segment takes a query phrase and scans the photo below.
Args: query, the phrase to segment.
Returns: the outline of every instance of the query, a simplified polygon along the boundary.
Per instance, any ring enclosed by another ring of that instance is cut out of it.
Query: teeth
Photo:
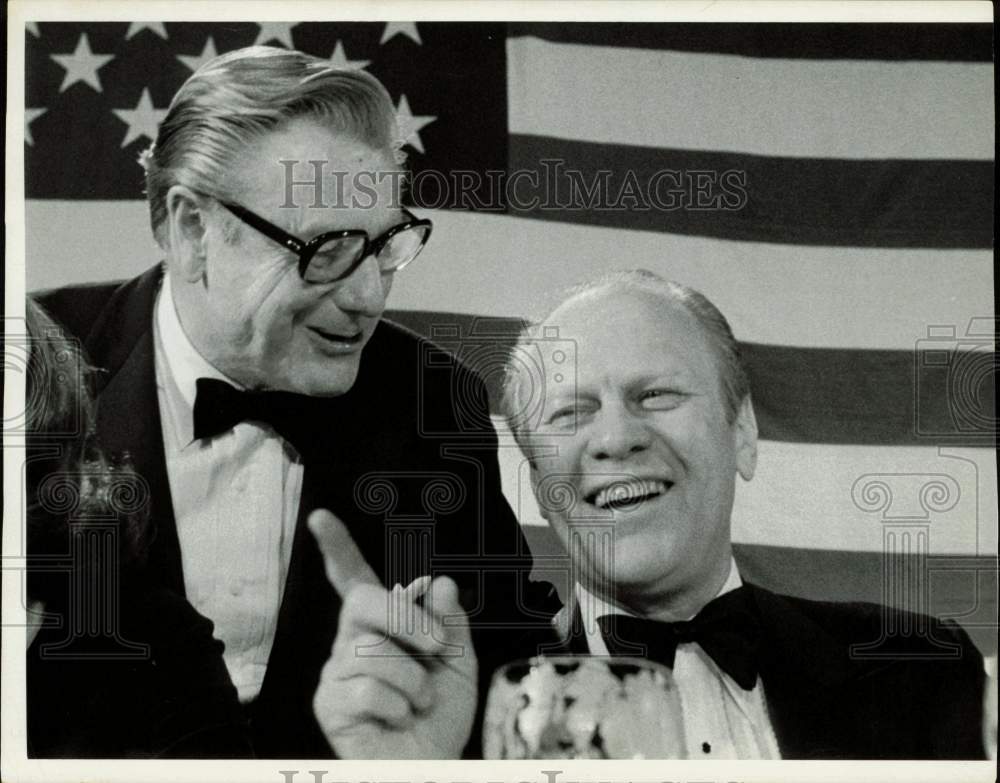
[[[633,480],[618,482],[603,489],[598,493],[594,503],[601,508],[606,508],[612,504],[626,504],[648,496],[663,494],[668,490],[665,482],[658,480]]]

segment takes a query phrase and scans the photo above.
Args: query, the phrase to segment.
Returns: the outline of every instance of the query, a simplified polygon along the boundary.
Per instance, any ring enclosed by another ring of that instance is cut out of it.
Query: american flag
[[[386,85],[398,110],[412,172],[472,172],[474,201],[442,200],[433,180],[410,196],[436,224],[434,237],[418,264],[399,277],[391,300],[395,317],[429,334],[444,323],[465,339],[455,344],[496,384],[496,352],[475,350],[521,316],[534,314],[539,296],[615,267],[644,267],[694,286],[718,303],[746,348],[763,441],[756,480],[738,487],[733,532],[744,577],[807,597],[908,602],[909,607],[959,619],[987,653],[996,651],[995,317],[992,261],[994,161],[992,27],[986,24],[336,23],[38,22],[26,27],[25,179],[28,289],[135,275],[160,258],[149,233],[138,159],[182,81],[211,56],[255,43],[291,47],[374,74]],[[492,173],[533,172],[542,184],[556,162],[589,186],[604,176],[615,204],[568,203],[558,209],[486,190]],[[679,172],[682,191],[698,176],[734,172],[738,204],[699,210],[694,191],[675,209],[642,202],[646,185],[662,171]],[[501,438],[505,488],[541,559],[554,551],[528,490],[526,468],[508,437]],[[629,175],[641,188],[627,200]]]

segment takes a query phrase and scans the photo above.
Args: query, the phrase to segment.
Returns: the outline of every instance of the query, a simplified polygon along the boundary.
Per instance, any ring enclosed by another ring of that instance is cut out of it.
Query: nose
[[[383,275],[375,257],[370,255],[346,278],[339,283],[333,293],[338,306],[344,311],[372,317],[379,317],[385,308],[388,291],[391,285],[391,275]]]
[[[651,440],[650,432],[637,414],[624,405],[605,405],[592,425],[593,429],[588,444],[588,451],[591,458],[601,461],[612,460],[623,460],[632,455],[643,452],[649,448]]]

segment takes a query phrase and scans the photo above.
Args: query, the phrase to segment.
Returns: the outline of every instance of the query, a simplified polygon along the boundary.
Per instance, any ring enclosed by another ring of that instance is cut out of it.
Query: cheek
[[[273,273],[264,276],[252,284],[243,300],[244,310],[252,323],[255,333],[261,336],[278,336],[286,338],[307,319],[308,313],[317,305],[317,297],[305,288],[293,269],[292,274],[285,273]]]
[[[675,411],[668,427],[664,426],[659,429],[660,441],[687,465],[688,469],[701,471],[710,468],[730,459],[734,452],[734,442],[730,429],[722,418],[714,418],[707,412],[695,409],[683,412]]]
[[[553,441],[549,442],[538,451],[546,456],[536,457],[537,474],[540,478],[537,486],[542,489],[549,488],[550,493],[558,489],[565,492],[571,491],[576,492],[578,487],[583,484],[585,477],[579,458],[579,451],[568,442]]]

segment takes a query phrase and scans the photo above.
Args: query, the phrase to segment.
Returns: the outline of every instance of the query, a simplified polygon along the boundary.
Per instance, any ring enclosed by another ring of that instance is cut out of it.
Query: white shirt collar
[[[598,617],[611,614],[631,615],[631,612],[610,603],[586,590],[581,584],[575,582],[573,599],[552,619],[559,631],[568,631],[574,611],[573,602],[580,608],[582,624],[587,638],[588,648],[593,655],[609,655],[597,622]],[[727,578],[713,599],[725,594],[742,586],[742,581],[735,560],[731,557],[729,572]]]
[[[161,393],[165,393],[171,409],[174,432],[178,443],[183,447],[193,441],[193,410],[196,394],[196,383],[199,378],[212,378],[224,381],[238,388],[243,388],[240,384],[225,375],[208,362],[195,348],[186,334],[176,312],[171,287],[171,274],[168,268],[164,276],[155,307],[155,348],[157,355],[157,385]]]

